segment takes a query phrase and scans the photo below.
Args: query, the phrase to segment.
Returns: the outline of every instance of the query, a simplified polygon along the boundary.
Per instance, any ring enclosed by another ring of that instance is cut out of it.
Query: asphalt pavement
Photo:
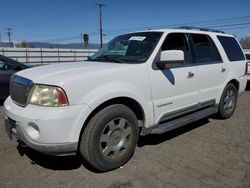
[[[187,188],[214,187],[250,187],[250,86],[248,86],[247,91],[240,96],[238,101],[238,105],[234,115],[230,119],[224,120],[220,120],[215,117],[210,117],[162,135],[151,135],[140,138],[135,154],[129,162],[119,169],[110,172],[102,173],[95,172],[90,168],[77,156],[54,157],[41,154],[28,148],[24,149],[18,146],[17,141],[8,139],[4,126],[4,111],[2,106],[0,106],[0,187],[26,187],[24,188],[35,187],[82,187],[127,188],[133,187],[138,188],[159,188],[183,187]]]

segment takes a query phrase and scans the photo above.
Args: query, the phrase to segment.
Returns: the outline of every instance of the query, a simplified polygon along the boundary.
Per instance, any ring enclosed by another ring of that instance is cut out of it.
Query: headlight
[[[65,93],[60,87],[43,85],[35,85],[33,89],[32,88],[32,93],[30,99],[30,103],[35,105],[48,106],[58,107],[61,106],[68,106],[68,102],[67,97]]]

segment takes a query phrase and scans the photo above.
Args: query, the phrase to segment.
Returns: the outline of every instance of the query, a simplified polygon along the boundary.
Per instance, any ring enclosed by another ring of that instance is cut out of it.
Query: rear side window
[[[250,60],[250,54],[245,54],[247,60]]]
[[[221,36],[217,36],[217,37],[222,45],[224,49],[225,53],[226,51],[227,56],[230,61],[236,61],[245,60],[244,54],[243,53],[238,43],[234,37]]]
[[[196,56],[196,62],[201,63],[217,62],[222,60],[221,59],[219,53],[215,45],[210,37],[206,35],[200,34],[191,34],[191,36],[193,43]]]

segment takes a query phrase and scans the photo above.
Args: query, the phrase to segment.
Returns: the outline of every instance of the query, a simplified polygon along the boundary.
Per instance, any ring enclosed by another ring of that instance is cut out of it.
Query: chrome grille
[[[11,78],[10,85],[10,95],[12,100],[18,105],[23,107],[27,105],[28,101],[29,94],[31,89],[33,85],[33,83],[32,81],[28,79],[17,75],[13,75]]]

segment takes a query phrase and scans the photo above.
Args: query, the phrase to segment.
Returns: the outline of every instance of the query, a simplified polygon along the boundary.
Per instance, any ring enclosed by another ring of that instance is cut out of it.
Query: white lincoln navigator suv
[[[14,135],[21,142],[29,147],[46,154],[57,155],[74,154],[78,151],[91,166],[100,171],[108,171],[119,167],[127,162],[132,156],[135,150],[139,135],[160,134],[209,116],[216,113],[223,119],[231,117],[236,107],[238,95],[245,90],[247,79],[247,61],[239,43],[234,36],[218,31],[199,28],[182,27],[178,29],[150,30],[125,34],[116,37],[85,62],[80,62],[51,65],[33,68],[21,71],[12,76],[10,86],[10,95],[4,103],[6,115],[5,124],[7,133],[11,139]]]

